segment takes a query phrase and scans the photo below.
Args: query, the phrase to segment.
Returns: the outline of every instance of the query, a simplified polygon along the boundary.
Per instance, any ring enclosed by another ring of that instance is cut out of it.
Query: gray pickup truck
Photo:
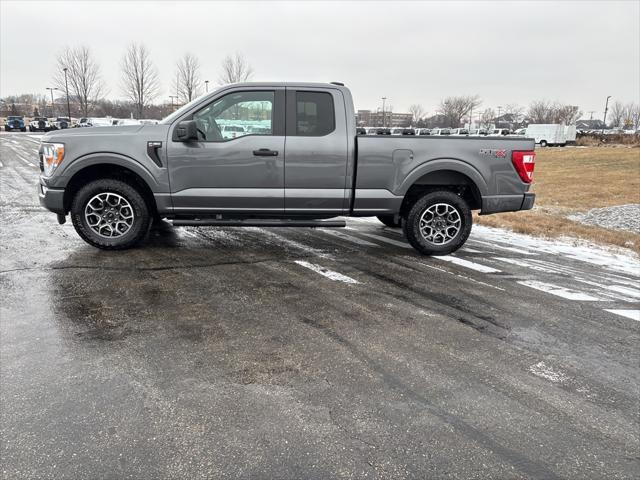
[[[125,249],[143,241],[154,219],[166,218],[176,226],[270,226],[335,227],[345,226],[344,216],[377,216],[387,227],[402,228],[410,244],[425,255],[445,255],[463,246],[470,233],[474,208],[482,214],[532,209],[535,196],[529,192],[535,159],[534,140],[510,137],[357,136],[352,94],[341,83],[246,83],[230,85],[190,102],[156,125],[101,127],[56,131],[44,135],[40,149],[40,180],[38,188],[41,205],[58,215],[58,222],[64,223],[68,213],[78,234],[91,245],[105,249]]]

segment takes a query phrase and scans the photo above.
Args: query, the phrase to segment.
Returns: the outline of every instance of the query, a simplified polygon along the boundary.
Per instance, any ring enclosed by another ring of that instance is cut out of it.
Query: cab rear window
[[[296,91],[296,136],[323,136],[332,132],[335,128],[335,118],[333,98],[331,93]]]

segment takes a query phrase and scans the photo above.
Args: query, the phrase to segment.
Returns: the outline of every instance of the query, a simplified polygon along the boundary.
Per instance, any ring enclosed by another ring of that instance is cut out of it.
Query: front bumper
[[[45,208],[59,215],[67,215],[64,206],[64,197],[65,189],[51,189],[41,182],[37,185],[40,204]]]

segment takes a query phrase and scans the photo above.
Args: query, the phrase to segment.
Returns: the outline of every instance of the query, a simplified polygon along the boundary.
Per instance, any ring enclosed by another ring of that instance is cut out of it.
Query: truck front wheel
[[[137,189],[128,183],[114,179],[99,179],[91,182],[82,187],[74,196],[71,207],[71,217],[75,229],[82,239],[94,247],[110,250],[124,249],[132,247],[141,241],[147,234],[152,219],[146,202]]]
[[[410,244],[421,253],[427,255],[447,255],[459,249],[466,241],[471,231],[472,223],[471,210],[465,200],[453,192],[443,190],[428,193],[417,200],[410,209],[403,225],[405,235]]]

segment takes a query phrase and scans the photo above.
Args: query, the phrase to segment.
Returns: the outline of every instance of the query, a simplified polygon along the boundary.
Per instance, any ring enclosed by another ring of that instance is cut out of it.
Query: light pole
[[[606,128],[606,119],[608,108],[608,103],[611,96],[607,96],[606,101],[604,113],[603,124],[602,133],[604,133],[604,129]]]
[[[71,122],[70,104],[69,97],[67,74],[68,67],[63,68],[65,79],[66,96],[67,104],[68,116],[69,122]],[[70,123],[69,124],[70,127]]]
[[[172,111],[176,110],[174,108],[174,99],[176,99],[176,104],[177,102],[177,98],[179,97],[172,95],[170,97],[171,101]]]
[[[498,128],[499,128],[498,124],[500,117],[502,107],[500,106],[497,107],[498,111],[498,115],[496,119],[496,123],[495,127]]]
[[[51,113],[51,117],[55,116],[54,115],[54,106],[53,91],[58,89],[55,87],[46,87],[46,89],[50,91],[51,95],[52,108]]]
[[[205,85],[205,92],[208,93],[208,88],[209,80],[206,80],[204,81]]]
[[[382,97],[383,104],[382,109],[383,124],[383,128],[386,128],[385,113],[385,107],[386,97]]]

